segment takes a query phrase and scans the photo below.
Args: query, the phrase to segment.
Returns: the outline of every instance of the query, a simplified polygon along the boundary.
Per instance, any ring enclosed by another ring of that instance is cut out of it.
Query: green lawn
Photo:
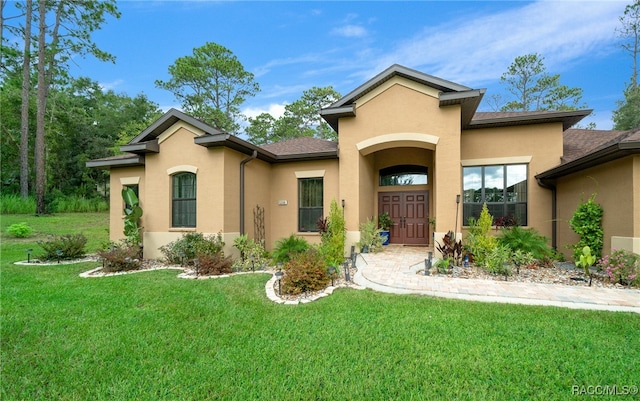
[[[310,304],[294,306],[272,304],[265,296],[266,273],[212,280],[186,280],[176,278],[177,271],[155,271],[115,277],[84,279],[77,274],[97,265],[93,263],[51,266],[15,266],[12,261],[26,259],[22,249],[30,243],[8,239],[4,233],[9,222],[27,221],[38,232],[85,233],[96,248],[106,238],[105,214],[59,215],[57,223],[48,222],[49,217],[2,216],[1,311],[1,400],[196,400],[219,399],[248,400],[414,400],[437,399],[518,400],[585,399],[585,395],[572,395],[572,386],[640,385],[640,318],[636,314],[571,310],[558,308],[479,303],[338,289],[333,295]]]

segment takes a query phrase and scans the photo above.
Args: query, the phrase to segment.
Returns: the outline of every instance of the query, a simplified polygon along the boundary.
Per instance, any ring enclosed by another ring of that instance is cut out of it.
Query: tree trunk
[[[38,45],[38,68],[37,101],[36,132],[34,157],[35,159],[35,170],[36,180],[35,184],[36,202],[36,215],[43,214],[46,212],[45,198],[46,179],[45,158],[45,115],[47,95],[47,85],[45,71],[45,65],[47,57],[45,44],[46,38],[46,0],[39,0],[39,22]]]
[[[30,62],[31,62],[30,53],[31,26],[32,14],[32,0],[26,0],[25,30],[24,35],[24,49],[23,68],[21,122],[20,153],[20,194],[22,198],[27,198],[29,194],[29,159],[28,155],[29,151],[28,141],[29,137],[29,109],[31,69]]]

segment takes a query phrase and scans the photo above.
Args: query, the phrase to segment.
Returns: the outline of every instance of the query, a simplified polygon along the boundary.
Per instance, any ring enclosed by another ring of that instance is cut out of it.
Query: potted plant
[[[380,235],[383,237],[382,245],[388,245],[390,236],[390,227],[394,224],[393,219],[392,221],[388,212],[381,212],[378,217],[378,224],[381,231]]]
[[[381,231],[377,226],[376,222],[373,218],[369,218],[366,222],[360,223],[360,240],[358,243],[362,253],[372,252],[374,250],[382,244],[382,237],[380,233]]]

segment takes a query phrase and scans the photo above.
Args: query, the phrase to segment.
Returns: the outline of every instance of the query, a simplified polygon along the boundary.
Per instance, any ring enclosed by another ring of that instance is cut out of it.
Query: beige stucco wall
[[[280,163],[272,165],[271,172],[268,208],[270,211],[268,217],[270,223],[266,226],[267,238],[267,249],[271,249],[276,241],[294,234],[304,237],[309,243],[320,243],[320,237],[318,233],[298,232],[298,178],[323,177],[324,196],[323,200],[324,216],[328,216],[331,202],[334,198],[340,206],[341,199],[338,190],[338,160],[321,160],[319,161],[311,161]]]
[[[572,250],[566,248],[578,242],[579,236],[570,229],[569,222],[578,206],[596,193],[595,201],[603,207],[603,221],[604,241],[603,254],[609,254],[612,248],[624,246],[629,243],[632,248],[640,238],[640,196],[638,192],[640,171],[639,157],[635,156],[613,161],[558,180],[557,185],[558,233],[558,248],[568,259],[572,259]],[[612,241],[612,237],[618,237],[616,246],[616,240]]]
[[[460,106],[440,107],[437,90],[400,77],[395,77],[356,101],[356,117],[339,120],[340,196],[348,200],[345,213],[349,241],[359,240],[359,223],[377,214],[378,169],[382,166],[388,166],[402,159],[398,151],[387,150],[398,147],[415,148],[410,152],[412,161],[422,159],[421,164],[433,167],[429,170],[430,194],[430,211],[435,217],[438,225],[436,230],[446,230],[454,225],[455,209],[445,201],[460,192]],[[358,208],[350,208],[348,203],[355,203]],[[458,177],[455,181],[449,177]]]
[[[536,183],[535,175],[558,165],[563,151],[561,122],[546,124],[469,130],[463,131],[461,159],[463,165],[468,166],[521,163],[528,164],[527,188],[528,226],[533,227],[541,234],[550,238],[552,233],[552,195],[550,190],[541,187]]]

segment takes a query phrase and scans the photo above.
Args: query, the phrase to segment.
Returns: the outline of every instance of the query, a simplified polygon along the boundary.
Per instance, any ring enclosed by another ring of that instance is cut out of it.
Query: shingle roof
[[[562,163],[567,163],[591,153],[601,147],[610,145],[612,141],[619,141],[630,133],[626,131],[594,130],[584,129],[569,129],[563,132],[563,152]]]
[[[260,147],[278,156],[287,155],[309,154],[331,152],[336,152],[338,148],[338,142],[310,137],[302,137],[264,145]]]

